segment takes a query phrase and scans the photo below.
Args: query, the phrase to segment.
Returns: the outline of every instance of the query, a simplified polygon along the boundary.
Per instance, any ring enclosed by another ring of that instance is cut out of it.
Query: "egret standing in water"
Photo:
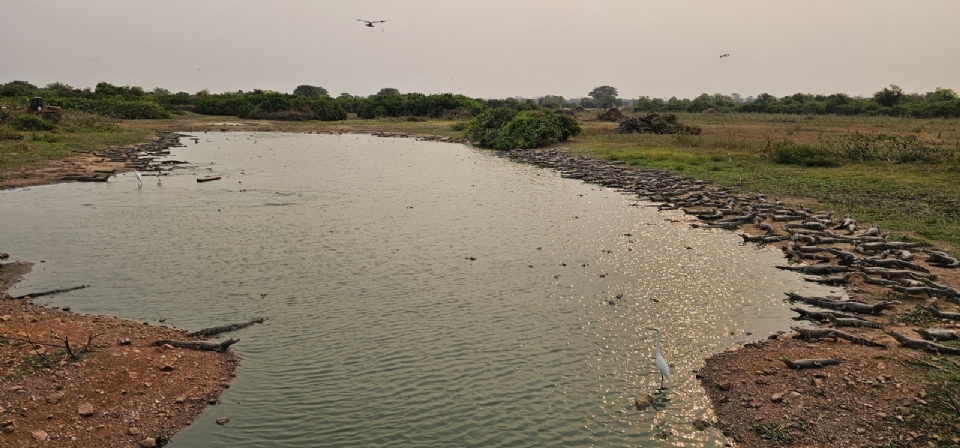
[[[138,185],[141,186],[142,186],[142,179],[141,175],[138,170],[135,169],[135,176],[138,181]]]
[[[661,389],[664,389],[663,384],[664,378],[669,379],[671,378],[670,375],[669,367],[661,354],[660,346],[660,342],[661,336],[660,329],[656,327],[648,328],[648,330],[656,331],[657,335],[655,346],[655,351],[656,365],[661,374]]]

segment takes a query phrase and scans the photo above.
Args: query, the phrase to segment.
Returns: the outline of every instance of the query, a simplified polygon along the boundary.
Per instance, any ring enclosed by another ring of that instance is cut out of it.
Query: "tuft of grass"
[[[792,428],[803,429],[804,425],[800,422],[791,423],[785,422],[763,422],[757,421],[752,424],[752,429],[762,438],[767,439],[773,442],[787,444],[791,444],[793,440],[785,430]]]
[[[918,362],[910,362],[919,369],[924,369],[924,377],[923,382],[926,386],[925,391],[927,395],[924,399],[925,404],[914,400],[905,401],[903,406],[909,409],[917,417],[906,421],[910,428],[921,434],[926,434],[927,439],[935,433],[942,441],[948,441],[954,438],[960,437],[960,427],[957,423],[960,419],[960,363],[950,357],[926,355]]]
[[[899,314],[891,319],[890,323],[896,324],[897,323],[902,323],[909,326],[928,328],[930,324],[936,320],[935,316],[929,311],[917,305],[914,309],[908,312]]]

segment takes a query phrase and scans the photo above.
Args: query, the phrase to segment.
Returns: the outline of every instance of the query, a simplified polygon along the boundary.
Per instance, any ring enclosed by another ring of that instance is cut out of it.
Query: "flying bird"
[[[651,330],[656,331],[657,335],[655,355],[656,361],[656,365],[661,374],[661,389],[663,389],[663,384],[664,378],[670,379],[670,374],[669,367],[664,359],[661,354],[660,347],[660,342],[661,336],[659,328],[654,327],[647,330]]]
[[[729,54],[724,54],[720,56],[721,59],[725,57],[729,57],[731,55]]]
[[[375,22],[376,23],[383,23],[388,21],[386,20],[371,21],[360,19],[356,19],[354,20],[364,22],[366,23],[365,27],[374,27]]]

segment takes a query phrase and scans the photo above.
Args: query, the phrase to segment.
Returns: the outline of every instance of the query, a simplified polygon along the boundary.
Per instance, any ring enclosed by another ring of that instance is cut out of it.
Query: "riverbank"
[[[811,281],[835,286],[831,296],[819,298],[792,297],[801,304],[796,309],[816,325],[797,323],[794,332],[783,331],[735,350],[714,355],[697,374],[712,403],[716,418],[715,426],[742,447],[761,447],[794,444],[801,446],[943,446],[960,443],[960,430],[955,422],[960,411],[954,394],[960,363],[913,348],[903,348],[898,336],[920,341],[923,330],[940,329],[955,336],[960,323],[960,264],[943,261],[943,254],[924,242],[892,241],[868,223],[846,224],[828,213],[802,208],[794,210],[763,194],[739,195],[724,187],[658,170],[635,170],[624,165],[585,158],[554,149],[510,152],[511,159],[559,170],[564,177],[592,182],[649,200],[661,210],[683,210],[695,220],[690,224],[705,231],[738,231],[746,243],[779,246],[789,258],[780,268],[806,273]],[[831,360],[822,368],[793,370],[788,363],[805,359]],[[808,328],[822,328],[820,338],[801,334]],[[939,351],[960,350],[960,345],[945,341]]]
[[[73,314],[67,310],[36,305],[25,299],[12,299],[5,291],[30,270],[29,263],[13,262],[0,265],[0,370],[0,440],[3,446],[83,446],[140,447],[161,446],[213,405],[235,375],[239,359],[232,351],[222,353],[149,346],[155,340],[186,340],[185,332],[161,325],[134,322],[111,317]],[[66,351],[67,340],[75,358]]]

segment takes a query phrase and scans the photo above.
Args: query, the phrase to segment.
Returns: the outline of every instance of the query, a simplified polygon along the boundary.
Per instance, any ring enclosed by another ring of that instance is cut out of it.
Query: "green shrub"
[[[481,146],[500,150],[527,149],[545,146],[566,140],[570,137],[580,133],[581,129],[575,118],[564,114],[557,114],[551,110],[531,110],[517,111],[509,107],[498,107],[481,113],[469,126],[468,136]]]
[[[774,143],[773,157],[773,161],[779,164],[799,165],[809,167],[836,167],[841,165],[841,158],[836,154],[828,150],[821,146],[815,146],[804,144],[799,144],[789,140],[781,142]]]
[[[406,121],[411,122],[427,122],[428,120],[427,118],[423,117],[411,116],[406,117]]]
[[[22,131],[44,131],[53,129],[54,125],[44,120],[40,116],[29,114],[18,114],[12,118],[12,125],[15,130]]]
[[[9,127],[0,127],[0,140],[23,140],[24,136],[23,135],[8,128]]]

